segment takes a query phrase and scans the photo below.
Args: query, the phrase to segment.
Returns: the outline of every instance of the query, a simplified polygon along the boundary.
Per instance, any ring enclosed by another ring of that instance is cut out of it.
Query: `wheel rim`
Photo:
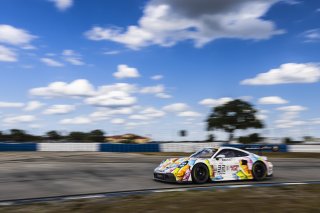
[[[195,172],[196,176],[199,181],[204,181],[206,178],[206,174],[207,176],[206,171],[206,169],[202,167],[197,167]]]
[[[256,177],[261,178],[265,175],[265,169],[263,165],[259,164],[257,164],[254,169],[254,174],[255,172]]]

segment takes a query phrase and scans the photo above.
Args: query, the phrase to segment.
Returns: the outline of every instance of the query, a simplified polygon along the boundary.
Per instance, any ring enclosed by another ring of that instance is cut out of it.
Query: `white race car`
[[[273,164],[267,160],[267,157],[257,155],[241,149],[230,147],[221,147],[219,148],[204,148],[188,157],[180,158],[172,158],[162,161],[158,167],[154,171],[154,179],[167,182],[184,182],[205,183],[209,181],[219,181],[242,180],[262,180],[273,175]]]

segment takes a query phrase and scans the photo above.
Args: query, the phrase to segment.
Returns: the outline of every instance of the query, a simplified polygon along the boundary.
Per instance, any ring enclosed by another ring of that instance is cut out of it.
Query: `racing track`
[[[199,187],[199,185],[187,184],[170,184],[153,181],[153,169],[166,157],[156,156],[148,156],[137,154],[111,153],[55,153],[34,152],[32,153],[0,153],[0,202],[6,200],[70,195],[83,194],[115,192],[120,191],[155,189],[193,187]],[[264,183],[293,182],[320,181],[320,159],[281,159],[280,158],[271,160],[274,164],[274,178],[260,182],[249,181],[212,183],[205,184],[210,186],[215,185],[249,184]]]

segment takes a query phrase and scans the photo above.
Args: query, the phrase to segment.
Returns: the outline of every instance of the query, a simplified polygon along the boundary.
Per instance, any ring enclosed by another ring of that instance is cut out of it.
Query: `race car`
[[[156,180],[168,182],[192,182],[202,184],[211,181],[220,181],[243,180],[262,180],[267,177],[271,177],[273,173],[273,164],[264,156],[260,156],[242,149],[230,147],[222,147],[218,148],[204,148],[193,154],[189,157],[179,158],[172,158],[162,161],[158,167],[154,171],[154,179]]]

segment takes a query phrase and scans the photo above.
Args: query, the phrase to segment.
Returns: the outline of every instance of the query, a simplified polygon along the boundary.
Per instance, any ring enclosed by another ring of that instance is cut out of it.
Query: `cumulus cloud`
[[[184,111],[179,113],[178,112],[178,116],[183,117],[193,118],[201,116],[201,114],[197,112],[193,111]]]
[[[0,102],[0,108],[22,108],[24,105],[24,103],[16,102]]]
[[[319,64],[309,63],[305,64],[291,63],[283,64],[278,68],[272,69],[264,73],[259,73],[256,77],[248,79],[241,81],[241,84],[246,85],[272,85],[277,84],[300,83],[312,83],[316,82],[320,80],[320,68]]]
[[[67,10],[68,8],[72,7],[73,3],[73,0],[50,0],[48,1],[54,2],[55,5],[58,10],[63,11]]]
[[[51,106],[45,110],[44,109],[43,114],[51,115],[62,114],[67,114],[75,110],[77,108],[73,105],[53,105]]]
[[[222,105],[233,100],[232,98],[228,97],[222,97],[224,98],[214,99],[210,98],[204,99],[199,102],[200,105],[208,106],[209,107],[213,107],[217,106]]]
[[[137,101],[137,100],[138,99],[130,94],[136,91],[136,89],[135,85],[124,83],[117,83],[117,84],[101,86],[93,96],[86,99],[85,98],[85,103],[92,105],[104,107],[125,107],[134,105]]]
[[[64,119],[60,121],[60,124],[71,125],[81,125],[93,123],[92,122],[88,117],[80,116],[79,116],[77,117]]]
[[[0,25],[0,43],[18,46],[23,48],[24,47],[30,47],[30,42],[34,39],[37,37],[31,34],[27,31],[26,30],[17,28],[10,25]]]
[[[4,62],[16,62],[17,60],[17,54],[11,49],[2,45],[0,45],[0,63],[1,61]]]
[[[63,96],[78,97],[89,96],[94,94],[94,89],[93,87],[88,80],[84,79],[78,79],[69,83],[61,82],[55,82],[51,83],[46,87],[44,87],[34,88],[29,91],[30,94],[34,96],[41,96],[49,98],[52,97],[65,97]]]
[[[41,58],[40,60],[45,64],[48,66],[55,67],[63,67],[64,65],[64,64],[53,59],[49,58]]]
[[[26,111],[33,111],[38,109],[42,107],[43,105],[44,107],[44,104],[38,101],[29,101],[24,109]]]
[[[91,105],[107,107],[120,107],[131,106],[137,102],[137,101],[136,97],[131,96],[129,93],[122,91],[112,91],[105,94],[98,95],[96,96],[90,97],[86,99],[85,100],[86,103]]]
[[[266,104],[264,105],[273,104],[284,104],[288,103],[288,101],[278,96],[270,96],[266,97],[263,97],[258,100],[258,103],[261,104]]]
[[[189,109],[189,106],[187,104],[183,103],[175,103],[173,104],[167,105],[163,107],[163,110],[170,112],[180,112],[185,111]]]
[[[130,119],[137,120],[151,120],[157,118],[159,118],[165,116],[166,113],[160,110],[156,109],[153,107],[148,107],[141,111],[137,114],[136,114],[129,116]]]
[[[9,124],[24,123],[28,123],[32,122],[36,120],[35,116],[31,115],[18,115],[20,116],[15,116],[7,117],[2,120],[5,124]]]
[[[124,64],[120,64],[122,65],[118,65],[117,73],[116,71],[113,75],[113,76],[119,79],[128,78],[136,78],[140,77],[140,75],[137,69],[132,67],[130,67]]]
[[[128,26],[127,29],[115,28],[106,28],[95,26],[84,34],[88,39],[97,41],[102,40],[106,40],[121,43],[132,49],[138,49],[152,45],[158,45],[166,47],[172,46],[181,41],[190,40],[194,41],[196,47],[200,47],[214,40],[222,38],[252,39],[256,40],[267,39],[278,34],[284,33],[284,30],[278,30],[272,21],[264,20],[263,17],[268,11],[270,7],[281,0],[245,0],[241,1],[227,0],[150,0],[145,7],[143,11],[143,15],[139,20],[137,25]]]

